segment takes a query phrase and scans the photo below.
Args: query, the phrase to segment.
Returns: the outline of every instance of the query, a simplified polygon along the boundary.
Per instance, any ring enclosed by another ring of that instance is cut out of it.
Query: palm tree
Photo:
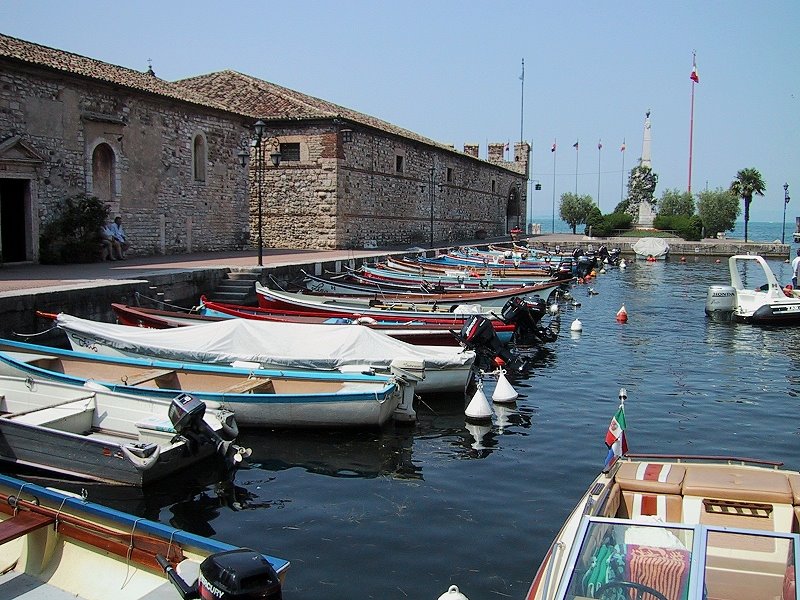
[[[730,191],[738,197],[742,198],[744,202],[744,242],[748,241],[749,208],[754,194],[763,196],[766,188],[765,184],[759,171],[753,168],[746,168],[739,171],[730,186]]]

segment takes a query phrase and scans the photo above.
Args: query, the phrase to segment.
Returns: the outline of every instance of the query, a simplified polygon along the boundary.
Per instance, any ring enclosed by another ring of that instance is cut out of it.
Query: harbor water
[[[249,467],[238,471],[230,484],[220,485],[207,473],[172,481],[139,497],[121,497],[119,490],[92,487],[89,498],[192,531],[283,557],[293,562],[284,587],[284,599],[436,599],[454,583],[471,599],[522,598],[548,546],[571,509],[602,466],[607,451],[603,440],[622,386],[627,389],[626,411],[630,452],[732,455],[784,461],[790,468],[800,468],[800,328],[765,328],[706,320],[704,305],[708,285],[729,283],[727,260],[674,256],[663,262],[631,261],[624,271],[614,268],[590,283],[572,287],[575,304],[563,312],[561,336],[536,359],[531,374],[511,381],[521,396],[513,406],[494,405],[493,423],[480,429],[464,422],[465,398],[428,398],[417,406],[419,421],[413,426],[391,425],[381,431],[295,432],[246,432],[239,441],[253,449]],[[769,261],[780,282],[790,281],[789,264]],[[618,323],[614,317],[623,304],[629,315],[628,323]],[[490,400],[495,382],[487,377],[485,392]],[[575,318],[582,322],[582,333],[569,331]]]

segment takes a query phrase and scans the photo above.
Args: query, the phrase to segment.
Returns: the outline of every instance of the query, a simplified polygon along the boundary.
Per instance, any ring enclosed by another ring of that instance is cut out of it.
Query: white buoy
[[[458,586],[454,585],[451,585],[447,592],[446,592],[439,597],[438,600],[469,600],[465,595],[460,592]]]
[[[466,422],[465,426],[474,439],[475,440],[471,445],[472,448],[476,450],[481,450],[485,449],[483,442],[484,436],[491,431],[492,426],[487,423],[480,423],[482,424]]]
[[[619,267],[619,269],[623,269],[622,270],[626,269],[627,265],[626,261],[623,258],[620,262]]]
[[[549,306],[549,311],[551,315],[555,315],[559,314],[560,310],[558,303],[554,303]]]
[[[511,384],[510,384],[505,375],[506,371],[502,368],[498,370],[498,381],[492,396],[492,400],[496,403],[504,403],[513,402],[518,396],[518,394]]]
[[[469,403],[465,411],[465,417],[478,421],[491,419],[493,413],[492,408],[487,399],[483,390],[483,384],[479,379],[477,382],[477,390]]]
[[[578,332],[582,331],[583,328],[582,323],[579,319],[576,318],[572,323],[569,329],[573,332]]]

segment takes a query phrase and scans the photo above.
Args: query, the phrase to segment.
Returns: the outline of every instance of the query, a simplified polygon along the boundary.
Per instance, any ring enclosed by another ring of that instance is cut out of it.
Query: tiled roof
[[[230,110],[194,92],[188,88],[159,78],[151,74],[114,65],[75,54],[51,48],[0,34],[0,59],[8,59],[46,68],[69,75],[83,77],[161,96],[229,112]]]
[[[455,151],[452,147],[439,143],[387,122],[324,100],[231,70],[227,70],[181,80],[175,83],[186,87],[233,111],[245,113],[264,120],[335,118],[345,119],[422,143],[450,151]]]

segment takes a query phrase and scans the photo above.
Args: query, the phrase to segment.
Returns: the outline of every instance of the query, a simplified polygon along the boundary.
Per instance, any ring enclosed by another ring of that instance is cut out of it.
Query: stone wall
[[[83,192],[99,196],[110,205],[112,216],[121,214],[134,254],[172,253],[243,248],[248,244],[248,228],[245,172],[238,162],[236,152],[249,134],[239,118],[199,107],[162,100],[156,96],[137,93],[75,78],[58,77],[45,71],[13,69],[3,65],[0,81],[0,141],[18,135],[45,160],[37,169],[30,216],[37,224],[49,221],[64,198]],[[95,189],[92,170],[92,153],[99,144],[105,144],[114,152],[110,194]],[[204,181],[195,181],[193,166],[193,139],[198,134],[205,136],[207,153]],[[37,235],[38,227],[30,234]]]

